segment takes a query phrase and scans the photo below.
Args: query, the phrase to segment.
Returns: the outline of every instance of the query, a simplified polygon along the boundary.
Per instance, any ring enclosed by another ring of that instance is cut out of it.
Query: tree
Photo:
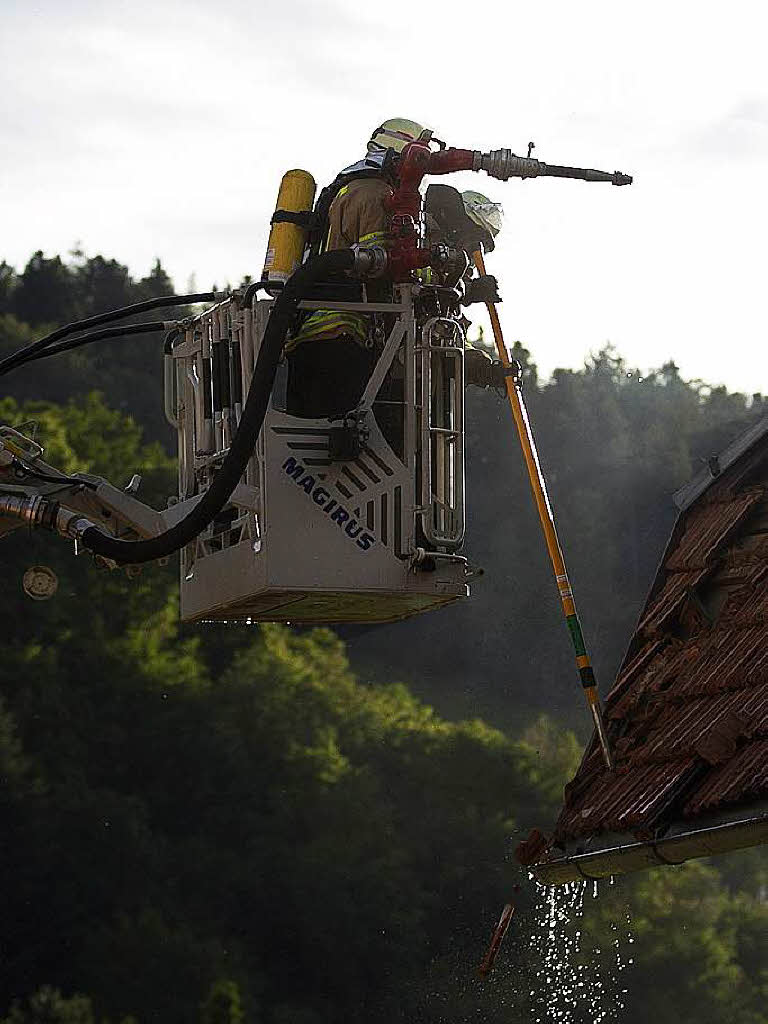
[[[239,989],[236,983],[230,980],[219,980],[212,985],[207,997],[201,1008],[200,1024],[242,1024],[244,1017],[241,1002]]]
[[[97,1024],[90,999],[77,994],[66,999],[59,990],[48,986],[43,986],[24,1003],[18,1001],[14,1002],[8,1015],[3,1019],[2,1024]]]
[[[760,1024],[767,1020],[764,998],[768,976],[764,958],[768,928],[768,907],[741,897],[730,897],[713,868],[696,861],[677,869],[658,869],[622,879],[613,887],[601,885],[599,898],[572,924],[581,928],[580,960],[598,968],[604,979],[616,974],[616,962],[623,963],[622,982],[627,988],[625,1021],[631,1024],[652,1020],[661,1024],[675,1024],[682,1020],[695,1020],[707,1024]]]
[[[20,276],[12,293],[10,311],[20,320],[34,327],[45,324],[62,324],[75,319],[77,314],[77,300],[72,271],[64,264],[59,255],[47,259],[42,251],[38,250],[30,259]]]
[[[15,269],[4,260],[0,261],[0,316],[9,312],[10,308],[11,297],[16,286],[17,281]]]
[[[124,306],[136,301],[136,288],[127,268],[113,259],[107,260],[101,254],[82,261],[75,271],[73,286],[78,298],[79,316],[86,317]]]

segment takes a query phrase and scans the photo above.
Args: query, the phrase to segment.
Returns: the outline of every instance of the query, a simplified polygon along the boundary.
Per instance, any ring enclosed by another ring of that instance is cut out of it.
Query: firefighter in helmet
[[[367,318],[360,313],[320,309],[308,315],[285,345],[288,362],[287,408],[291,414],[308,418],[341,414],[355,408],[376,361],[377,354],[371,344]],[[342,170],[325,192],[327,228],[323,249],[330,250],[361,245],[387,244],[389,220],[387,201],[392,197],[397,177],[397,160],[407,144],[418,139],[425,130],[421,124],[405,118],[393,118],[382,123],[371,135],[364,158]],[[498,373],[489,357],[477,350],[467,349],[466,380],[484,388],[495,384]],[[368,282],[368,301],[386,301],[392,296],[389,284],[384,280]]]

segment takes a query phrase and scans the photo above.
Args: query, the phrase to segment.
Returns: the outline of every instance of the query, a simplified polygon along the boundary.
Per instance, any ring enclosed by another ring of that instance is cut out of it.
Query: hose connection
[[[350,272],[351,276],[377,278],[383,276],[387,268],[388,260],[387,251],[381,246],[362,246],[358,244],[351,247],[354,255],[354,264]]]
[[[484,170],[492,177],[502,180],[506,180],[510,177],[518,177],[522,178],[535,177],[541,173],[539,161],[535,159],[519,157],[509,149],[499,149],[483,153],[475,151],[473,161],[473,170]]]
[[[57,533],[66,538],[81,541],[84,533],[95,524],[80,514],[64,507],[57,502],[48,500],[37,495],[30,497],[18,497],[10,496],[0,497],[0,515],[18,519],[32,528],[44,528]]]

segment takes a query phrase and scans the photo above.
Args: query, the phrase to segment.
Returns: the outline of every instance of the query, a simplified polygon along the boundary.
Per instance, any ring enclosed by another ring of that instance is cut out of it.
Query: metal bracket
[[[384,381],[397,352],[403,341],[407,330],[406,325],[402,320],[398,320],[392,329],[382,352],[374,368],[358,405],[358,413],[370,410],[377,395]]]

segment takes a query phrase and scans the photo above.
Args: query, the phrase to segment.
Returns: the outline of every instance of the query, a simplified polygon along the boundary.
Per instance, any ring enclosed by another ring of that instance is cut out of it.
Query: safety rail
[[[392,312],[395,318],[378,364],[360,402],[360,409],[372,410],[385,375],[401,351],[405,372],[403,392],[404,411],[402,459],[414,475],[414,501],[402,504],[401,536],[414,538],[413,524],[429,548],[453,552],[462,545],[465,531],[464,498],[464,331],[458,320],[438,315],[427,320],[419,330],[413,315],[413,297],[402,288],[391,303],[323,303],[323,308],[342,307],[365,313]],[[271,299],[256,300],[246,309],[234,297],[221,302],[186,322],[183,332],[166,354],[165,409],[167,421],[177,429],[179,444],[179,502],[190,501],[207,489],[235,434],[249,388],[260,341],[273,304]],[[265,469],[264,440],[260,437],[241,482],[256,493],[255,513],[260,531],[264,523],[264,491]],[[190,563],[210,550],[211,537],[231,529],[220,517],[197,543],[188,547],[185,560]],[[317,303],[301,302],[301,307],[312,308]]]
[[[164,391],[166,420],[178,431],[178,493],[180,502],[192,499],[207,489],[216,470],[223,460],[239,424],[252,376],[256,355],[254,341],[258,325],[266,323],[271,301],[255,302],[250,309],[241,308],[234,299],[228,299],[187,320],[182,334],[166,353]],[[190,572],[196,559],[222,547],[248,540],[256,546],[260,545],[263,516],[263,461],[260,456],[261,444],[257,445],[241,480],[255,496],[255,508],[245,509],[234,504],[235,512],[218,518],[184,553],[184,561]]]
[[[456,549],[463,543],[465,528],[464,501],[465,474],[464,467],[464,333],[460,323],[447,317],[435,316],[423,325],[417,350],[420,366],[421,398],[421,426],[420,430],[421,474],[420,524],[423,535],[428,542],[438,548]]]

